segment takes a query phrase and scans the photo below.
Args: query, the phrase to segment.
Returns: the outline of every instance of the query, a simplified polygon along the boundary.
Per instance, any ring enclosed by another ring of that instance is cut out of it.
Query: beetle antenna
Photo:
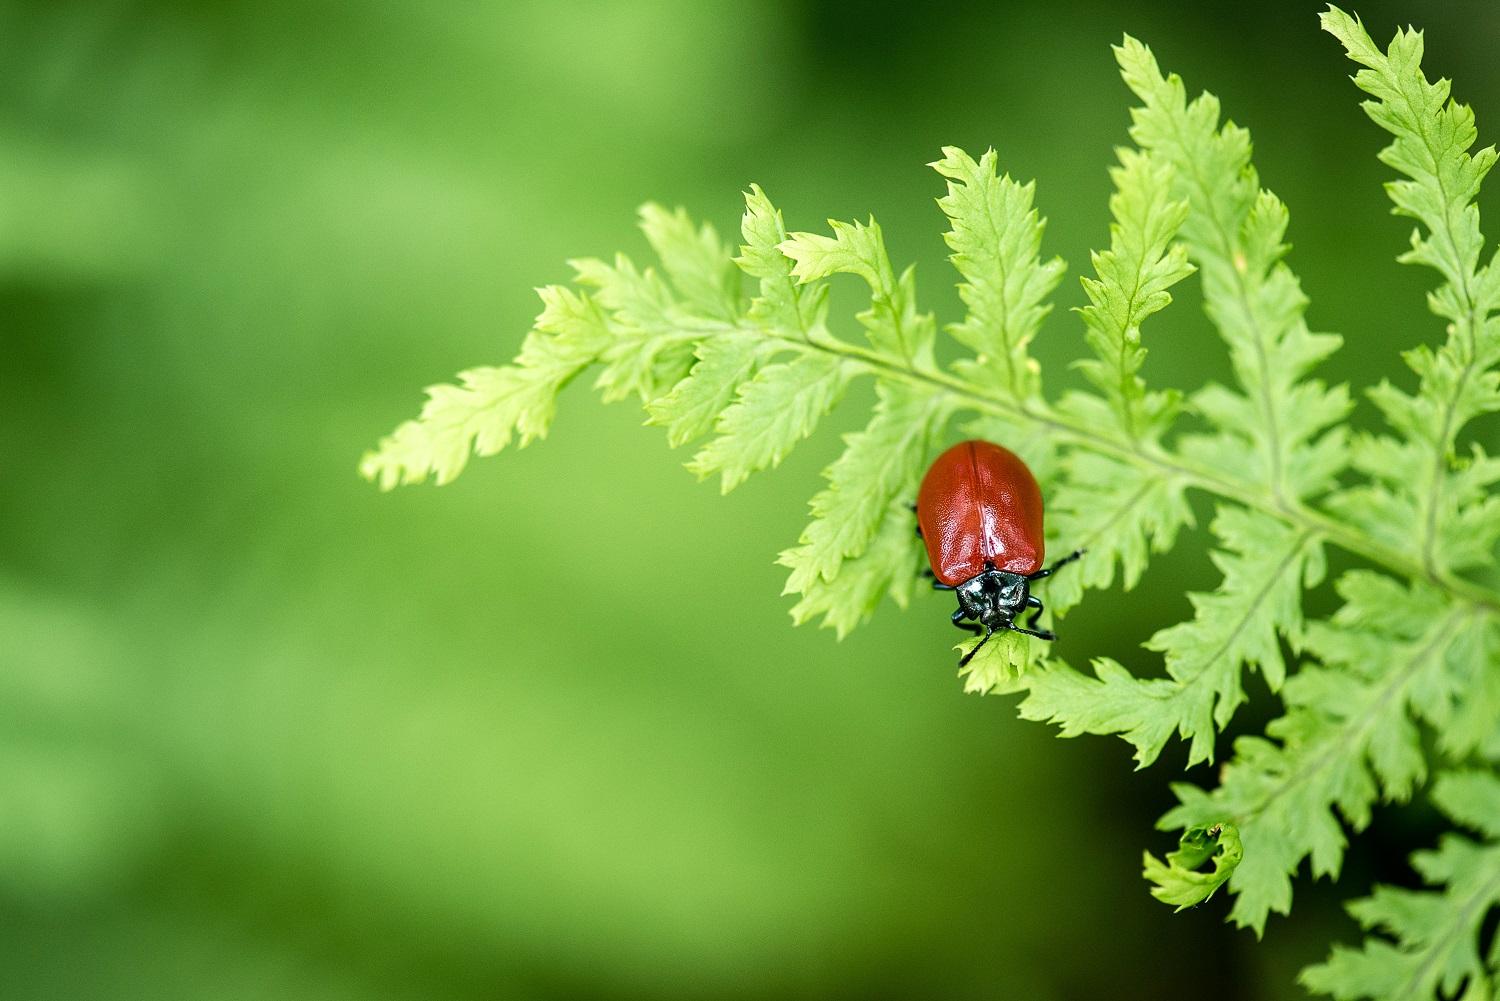
[[[960,669],[966,666],[983,646],[986,644],[990,637],[994,634],[994,630],[987,630],[985,635],[976,646],[961,658],[959,665]]]
[[[1013,625],[1008,628],[1015,631],[1041,639],[1049,641],[1053,641],[1057,639],[1057,635],[1049,631],[1039,631]]]

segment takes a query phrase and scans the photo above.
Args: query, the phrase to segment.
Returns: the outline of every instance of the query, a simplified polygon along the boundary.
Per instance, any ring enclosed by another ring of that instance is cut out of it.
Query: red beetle
[[[916,507],[920,533],[928,550],[935,589],[956,591],[960,607],[951,617],[954,625],[986,637],[959,662],[964,666],[995,631],[1009,629],[1047,640],[1057,639],[1054,633],[1035,629],[1044,604],[1029,592],[1029,583],[1047,576],[1083,554],[1078,550],[1046,569],[1041,569],[1044,555],[1043,502],[1037,482],[1025,463],[1009,450],[984,440],[971,440],[957,444],[937,457],[923,478]],[[1035,609],[1024,628],[1013,624],[1016,617],[1026,608]]]

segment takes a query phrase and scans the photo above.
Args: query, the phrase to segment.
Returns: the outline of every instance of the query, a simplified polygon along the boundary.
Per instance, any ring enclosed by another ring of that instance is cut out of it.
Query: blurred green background
[[[1006,169],[1037,182],[1052,252],[1072,266],[1039,348],[1055,391],[1082,347],[1077,278],[1106,237],[1107,164],[1129,121],[1108,45],[1129,30],[1254,133],[1263,182],[1286,198],[1313,325],[1350,338],[1326,375],[1365,386],[1394,368],[1394,350],[1442,333],[1422,307],[1428,277],[1392,263],[1410,226],[1386,215],[1376,129],[1364,119],[1337,44],[1316,29],[1316,4],[1220,4],[618,0],[568,3],[207,0],[0,3],[0,868],[0,998],[887,999],[1294,997],[1293,972],[1353,929],[1336,905],[1378,877],[1404,879],[1400,854],[1432,833],[1420,811],[1393,812],[1352,854],[1340,890],[1300,885],[1297,916],[1273,921],[1264,944],[1223,926],[1224,901],[1176,916],[1147,896],[1139,851],[1172,846],[1151,828],[1185,759],[1179,746],[1142,775],[1119,740],[1066,741],[1014,718],[1014,699],[961,696],[944,598],[886,612],[846,641],[789,625],[775,554],[797,538],[820,470],[869,398],[856,391],[814,442],[728,498],[690,478],[633,406],[604,407],[575,385],[546,444],[477,463],[453,486],[380,493],[354,475],[359,453],[420,406],[419,387],[512,355],[538,306],[531,288],[568,278],[567,257],[643,251],[632,213],[643,200],[685,205],[732,234],[747,184],[759,181],[799,230],[874,212],[898,260],[916,260],[926,308],[957,318],[931,170],[941,144],[999,148]],[[1076,664],[1109,653],[1143,674],[1160,669],[1136,644],[1189,609],[1183,591],[1216,582],[1198,530],[1133,593],[1095,596],[1069,618],[1059,652]],[[1409,19],[1427,27],[1431,70],[1456,78],[1489,143],[1500,120],[1500,9],[1492,3],[1381,3],[1359,7],[1380,42]],[[1192,388],[1227,371],[1192,290],[1150,330],[1152,378]],[[1254,728],[1271,710],[1263,696],[1235,724]]]

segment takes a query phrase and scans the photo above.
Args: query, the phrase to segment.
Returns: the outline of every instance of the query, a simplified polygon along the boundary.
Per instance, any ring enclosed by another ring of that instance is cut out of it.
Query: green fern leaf
[[[1229,887],[1237,896],[1232,919],[1261,933],[1269,910],[1287,914],[1291,903],[1291,876],[1309,855],[1314,875],[1338,875],[1346,841],[1334,809],[1357,831],[1367,826],[1375,799],[1405,800],[1427,774],[1420,736],[1407,713],[1413,710],[1439,727],[1450,721],[1460,685],[1487,664],[1491,644],[1474,642],[1474,632],[1490,628],[1473,620],[1473,612],[1453,608],[1442,596],[1420,585],[1405,589],[1384,575],[1361,571],[1345,574],[1337,586],[1346,603],[1330,623],[1310,623],[1303,642],[1324,666],[1308,666],[1288,681],[1284,693],[1290,712],[1266,729],[1280,744],[1257,737],[1240,737],[1218,788],[1209,793],[1190,785],[1173,786],[1183,803],[1162,818],[1161,827],[1194,827],[1225,820],[1239,826],[1247,854]]]
[[[592,288],[591,298],[608,312],[610,336],[598,359],[604,366],[594,384],[605,402],[615,402],[634,395],[647,405],[688,375],[695,358],[696,343],[715,327],[691,320],[693,315],[680,307],[667,283],[653,269],[640,270],[622,253],[612,265],[596,259],[572,260],[577,283]]]
[[[741,304],[741,275],[713,227],[706,223],[696,228],[684,208],[670,213],[659,205],[648,203],[640,209],[641,227],[681,299],[688,307],[701,315],[730,320],[739,315]]]
[[[719,416],[715,429],[718,436],[708,443],[687,466],[702,478],[720,473],[723,492],[727,493],[754,472],[780,463],[796,443],[812,434],[820,418],[834,407],[857,370],[835,354],[809,353],[761,368],[753,379],[739,387],[736,401]]]
[[[1219,128],[1218,101],[1206,93],[1189,105],[1180,79],[1162,75],[1149,51],[1129,36],[1116,52],[1126,84],[1144,101],[1134,112],[1133,138],[1171,170],[1138,162],[1136,186],[1171,183],[1190,206],[1181,230],[1189,255],[1202,271],[1206,309],[1229,347],[1243,393],[1213,385],[1195,396],[1195,406],[1220,429],[1212,436],[1187,436],[1180,445],[1186,458],[1203,468],[1240,470],[1278,496],[1305,496],[1325,491],[1348,460],[1344,428],[1326,429],[1347,415],[1348,393],[1304,378],[1308,370],[1338,345],[1338,337],[1310,334],[1301,317],[1307,301],[1283,260],[1287,210],[1270,194],[1257,189],[1247,133],[1229,124]],[[1141,766],[1155,760],[1171,732],[1190,740],[1190,763],[1212,759],[1214,737],[1244,700],[1240,674],[1245,663],[1260,669],[1274,690],[1286,675],[1278,636],[1296,641],[1302,628],[1301,591],[1322,578],[1322,547],[1315,532],[1288,524],[1274,515],[1221,507],[1213,527],[1224,546],[1213,558],[1226,577],[1217,592],[1191,596],[1197,614],[1192,621],[1158,632],[1147,646],[1165,653],[1168,680],[1138,682],[1112,662],[1095,663],[1095,679],[1063,669],[1037,674],[1022,713],[1061,724],[1065,733],[1120,732],[1135,745]],[[1126,521],[1120,539],[1132,548],[1104,553],[1105,560],[1142,558],[1145,532]],[[1096,512],[1086,492],[1063,498],[1062,511]],[[1095,352],[1125,341],[1096,335]],[[1128,362],[1100,371],[1135,376]],[[1073,412],[1087,415],[1087,404],[1072,403]],[[1115,510],[1128,511],[1129,491]],[[1144,387],[1121,389],[1121,400]]]
[[[1120,165],[1110,171],[1116,190],[1111,200],[1111,249],[1093,256],[1097,279],[1082,280],[1092,304],[1081,311],[1096,358],[1076,363],[1105,395],[1069,393],[1060,408],[1091,427],[1116,429],[1125,440],[1154,444],[1180,410],[1180,393],[1148,391],[1138,373],[1146,353],[1139,338],[1142,321],[1172,302],[1167,289],[1193,272],[1184,248],[1173,241],[1189,210],[1185,200],[1170,200],[1174,168],[1137,151],[1120,150]],[[1049,501],[1054,537],[1064,546],[1088,551],[1090,558],[1049,585],[1049,602],[1055,616],[1076,605],[1086,587],[1109,588],[1120,565],[1126,590],[1135,586],[1152,552],[1166,552],[1175,543],[1179,527],[1193,522],[1183,483],[1146,464],[1076,448],[1063,459],[1061,480]]]
[[[1488,772],[1466,771],[1442,775],[1433,787],[1432,800],[1453,821],[1484,834],[1490,840],[1481,844],[1455,833],[1444,836],[1438,850],[1415,853],[1412,863],[1427,883],[1443,885],[1442,891],[1416,891],[1380,885],[1371,896],[1350,904],[1349,911],[1365,928],[1391,937],[1369,937],[1359,951],[1338,944],[1326,962],[1303,970],[1301,981],[1309,990],[1347,1001],[1364,998],[1387,1001],[1444,997],[1486,1001],[1494,996],[1495,953],[1480,954],[1480,928],[1490,909],[1500,902],[1500,779]]]
[[[793,570],[783,593],[805,593],[815,581],[834,582],[845,559],[861,555],[874,537],[892,503],[898,498],[913,499],[930,447],[945,424],[952,405],[946,396],[882,380],[876,384],[878,400],[870,424],[861,432],[845,436],[846,450],[824,473],[830,484],[810,501],[814,519],[802,535],[799,547],[782,553],[779,562]]]
[[[739,328],[706,335],[695,350],[697,361],[690,374],[667,394],[648,402],[649,423],[667,427],[669,445],[674,448],[707,434],[739,390],[772,357],[821,327],[826,298],[824,286],[801,287],[792,273],[792,262],[776,248],[788,238],[780,215],[758,185],[745,194],[746,208],[742,223],[744,245],[734,262],[749,276],[759,279],[760,295],[752,301]],[[716,314],[732,317],[738,278],[733,283],[720,272],[728,258],[707,226],[695,232],[684,214],[665,216],[658,210],[648,217],[655,221],[656,235],[648,232],[679,287],[701,289],[696,298],[708,313],[714,314],[721,300],[731,311]],[[786,340],[766,337],[773,330]]]
[[[471,454],[490,455],[502,450],[518,431],[523,445],[546,434],[555,410],[557,392],[600,357],[611,340],[605,316],[588,297],[554,286],[539,291],[545,305],[515,362],[508,366],[479,368],[460,373],[460,386],[441,385],[428,388],[429,399],[417,420],[405,422],[362,459],[359,471],[386,491],[399,484],[420,483],[431,473],[441,485],[459,475]]]
[[[1170,701],[1182,721],[1181,734],[1193,740],[1188,762],[1211,760],[1214,725],[1222,729],[1245,698],[1240,682],[1240,664],[1256,666],[1273,690],[1280,687],[1286,671],[1278,641],[1278,633],[1298,640],[1302,631],[1301,592],[1321,582],[1325,567],[1321,544],[1311,534],[1263,515],[1223,506],[1211,527],[1223,547],[1210,555],[1225,577],[1216,592],[1188,594],[1196,610],[1194,619],[1158,632],[1145,645],[1164,654],[1168,672],[1179,684],[1180,692]]]
[[[969,311],[964,321],[949,327],[949,333],[976,353],[976,359],[957,362],[954,369],[967,378],[995,386],[1017,401],[1033,398],[1040,392],[1039,368],[1026,350],[1052,306],[1046,301],[1061,279],[1066,266],[1058,257],[1041,264],[1039,250],[1046,222],[1033,207],[1034,184],[1022,184],[997,174],[997,153],[989,149],[977,163],[959,148],[944,147],[944,158],[929,165],[949,180],[947,194],[937,202],[952,223],[945,239],[952,251],[951,260],[963,278],[958,290]]]
[[[926,555],[916,533],[916,521],[903,496],[888,506],[878,531],[861,556],[843,561],[836,579],[830,582],[819,576],[811,579],[791,612],[794,622],[800,625],[819,615],[823,616],[822,627],[834,629],[840,639],[872,614],[883,598],[888,595],[902,608],[906,607]]]
[[[753,184],[745,196],[746,210],[742,222],[743,245],[737,263],[746,274],[759,280],[761,294],[752,303],[748,311],[748,318],[762,328],[777,329],[804,340],[811,331],[821,328],[826,302],[826,285],[801,286],[793,273],[793,262],[778,249],[789,238],[782,217],[759,186]]]
[[[1175,172],[1172,165],[1131,149],[1118,150],[1120,165],[1111,170],[1116,190],[1109,201],[1113,217],[1110,249],[1092,256],[1098,279],[1082,279],[1091,304],[1079,311],[1087,326],[1087,338],[1097,357],[1075,363],[1108,400],[1116,426],[1128,439],[1155,441],[1175,417],[1180,405],[1180,394],[1173,392],[1148,393],[1138,373],[1146,355],[1140,340],[1140,323],[1173,301],[1167,290],[1195,270],[1187,261],[1187,248],[1173,242],[1190,209],[1186,199],[1171,199]],[[1091,398],[1072,393],[1062,404],[1087,419],[1094,415],[1085,409]]]
[[[647,404],[649,423],[667,427],[669,445],[674,448],[703,436],[713,428],[717,418],[732,402],[736,393],[782,346],[754,333],[735,331],[703,340],[695,349],[696,361],[689,376],[677,383],[671,391]]]
[[[1137,680],[1112,660],[1096,660],[1094,679],[1060,667],[1036,676],[1020,709],[1024,718],[1061,724],[1065,737],[1081,733],[1118,733],[1134,746],[1139,768],[1154,762],[1173,732],[1190,741],[1189,763],[1212,760],[1215,736],[1245,699],[1240,680],[1241,664],[1257,665],[1272,686],[1278,688],[1285,673],[1277,632],[1299,637],[1302,629],[1300,591],[1322,579],[1322,549],[1315,538],[1266,516],[1224,506],[1211,527],[1225,547],[1213,555],[1225,578],[1217,592],[1189,595],[1197,611],[1194,619],[1158,632],[1146,645],[1165,654],[1168,679]]]
[[[1183,833],[1176,851],[1167,854],[1165,863],[1148,852],[1144,854],[1143,877],[1153,884],[1152,895],[1180,911],[1206,901],[1228,880],[1242,859],[1244,850],[1237,831],[1231,824],[1219,824],[1209,828],[1195,828]],[[1200,867],[1210,861],[1214,862],[1212,872],[1202,872]]]
[[[1179,189],[1192,206],[1182,232],[1191,259],[1201,270],[1206,310],[1226,342],[1241,392],[1213,385],[1195,395],[1194,405],[1222,430],[1215,438],[1193,438],[1183,443],[1183,453],[1208,468],[1240,470],[1247,479],[1266,484],[1274,496],[1307,497],[1327,490],[1347,462],[1344,428],[1336,425],[1351,409],[1347,389],[1303,379],[1307,372],[1341,345],[1337,335],[1310,333],[1302,317],[1307,301],[1294,274],[1284,264],[1287,209],[1272,193],[1260,190],[1251,162],[1249,133],[1229,123],[1219,128],[1219,104],[1207,92],[1189,104],[1179,77],[1163,77],[1150,51],[1129,36],[1116,52],[1126,82],[1144,103],[1133,112],[1132,136],[1138,144],[1174,166]]]
[[[1003,694],[1015,691],[1026,685],[1030,675],[1044,663],[1047,652],[1044,642],[1017,631],[996,631],[986,642],[982,637],[967,638],[954,646],[962,658],[983,645],[958,671],[964,679],[964,692],[974,694]]]
[[[1186,499],[1186,484],[1180,479],[1165,476],[1147,466],[1075,448],[1062,459],[1062,476],[1048,507],[1052,536],[1064,547],[1086,550],[1088,557],[1067,573],[1051,578],[1046,588],[1049,607],[1058,615],[1079,603],[1086,588],[1106,589],[1114,583],[1117,564],[1126,591],[1134,587],[1147,567],[1150,553],[1168,552],[1175,544],[1179,529],[1194,522],[1192,510]]]
[[[814,282],[840,273],[855,274],[866,280],[872,292],[870,308],[858,316],[877,352],[916,368],[932,369],[935,328],[933,317],[916,312],[914,272],[910,267],[897,279],[887,254],[879,226],[872,219],[868,225],[829,220],[836,236],[831,238],[809,233],[793,233],[778,249],[794,262],[793,273],[801,283]]]
[[[1412,249],[1399,259],[1435,268],[1446,281],[1428,300],[1432,310],[1449,323],[1449,340],[1435,351],[1422,345],[1404,356],[1421,381],[1415,396],[1384,383],[1370,394],[1402,439],[1367,439],[1356,452],[1356,465],[1376,481],[1334,500],[1333,508],[1394,548],[1416,554],[1430,574],[1491,562],[1500,527],[1491,515],[1494,503],[1485,488],[1500,478],[1496,463],[1476,447],[1472,464],[1456,463],[1453,448],[1460,432],[1475,416],[1500,410],[1500,377],[1491,370],[1500,359],[1500,270],[1492,259],[1481,269],[1478,261],[1484,246],[1476,200],[1481,182],[1497,159],[1493,146],[1469,155],[1477,137],[1472,110],[1451,100],[1448,81],[1429,82],[1422,71],[1423,37],[1414,30],[1398,32],[1386,54],[1377,49],[1359,20],[1333,7],[1322,16],[1323,27],[1340,39],[1352,59],[1364,67],[1354,77],[1357,86],[1377,99],[1362,104],[1371,118],[1394,137],[1379,158],[1408,178],[1386,185],[1396,212],[1416,219],[1428,232],[1412,234]]]

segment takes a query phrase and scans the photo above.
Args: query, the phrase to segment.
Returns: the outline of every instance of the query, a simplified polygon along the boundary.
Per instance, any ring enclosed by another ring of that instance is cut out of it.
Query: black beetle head
[[[1024,576],[999,570],[989,569],[957,586],[956,592],[961,607],[968,616],[979,621],[989,630],[1009,629],[1014,619],[1026,606],[1029,595],[1028,581]]]

